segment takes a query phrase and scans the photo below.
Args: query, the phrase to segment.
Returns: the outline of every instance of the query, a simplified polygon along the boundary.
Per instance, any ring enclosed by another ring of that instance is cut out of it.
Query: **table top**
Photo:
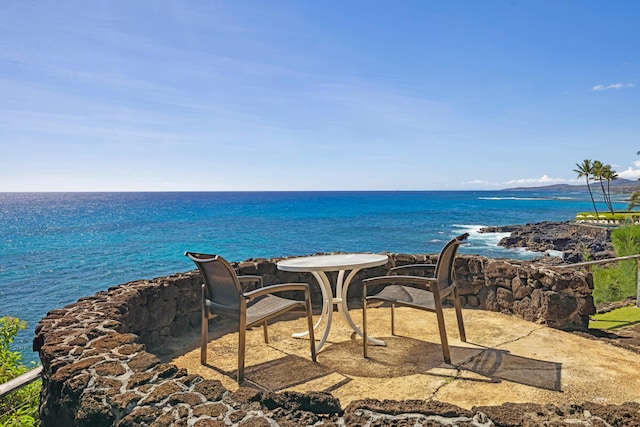
[[[283,271],[298,272],[325,271],[329,271],[348,270],[356,268],[366,268],[383,265],[387,263],[388,257],[385,255],[366,253],[349,253],[347,254],[319,255],[286,259],[277,263],[277,268]]]

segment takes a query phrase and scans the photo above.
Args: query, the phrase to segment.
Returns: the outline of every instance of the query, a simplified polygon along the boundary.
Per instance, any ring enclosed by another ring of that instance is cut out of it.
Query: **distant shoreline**
[[[573,185],[567,184],[552,184],[552,185],[532,187],[522,187],[506,188],[498,191],[547,191],[572,192],[581,191],[588,192],[589,190],[586,184]],[[609,185],[612,193],[619,194],[633,193],[635,191],[640,191],[640,181],[624,179],[613,180]],[[591,184],[591,190],[595,193],[600,193],[601,191],[599,184]]]

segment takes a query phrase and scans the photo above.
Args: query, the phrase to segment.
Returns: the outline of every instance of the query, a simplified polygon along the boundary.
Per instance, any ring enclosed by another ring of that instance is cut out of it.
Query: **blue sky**
[[[0,191],[349,190],[473,190],[576,182],[575,164],[587,158],[611,164],[622,178],[637,179],[640,175],[640,1],[474,1],[165,1],[4,1],[0,3]]]

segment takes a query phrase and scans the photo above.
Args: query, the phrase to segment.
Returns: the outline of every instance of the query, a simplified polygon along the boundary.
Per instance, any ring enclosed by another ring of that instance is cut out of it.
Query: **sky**
[[[621,178],[640,179],[640,2],[633,0],[605,1],[587,0],[429,0],[332,0],[314,1],[252,0],[106,1],[0,0],[0,191],[226,191],[275,190],[485,190],[564,183],[577,184],[576,164],[590,158],[611,165]]]

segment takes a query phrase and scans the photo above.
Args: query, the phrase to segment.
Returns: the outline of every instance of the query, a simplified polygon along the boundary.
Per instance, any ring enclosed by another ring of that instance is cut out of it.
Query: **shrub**
[[[32,426],[39,425],[38,414],[39,395],[42,381],[38,380],[0,399],[0,425],[5,427],[16,426]],[[10,345],[19,331],[26,328],[26,322],[12,317],[0,317],[0,383],[4,383],[26,372],[30,369],[21,363],[21,353],[10,350]]]
[[[637,260],[620,261],[617,266],[597,267],[593,269],[594,285],[593,297],[596,304],[603,302],[617,301],[636,296],[637,292]],[[628,255],[640,254],[640,226],[625,226],[612,230],[611,237],[616,256],[620,257]]]
[[[612,231],[611,238],[617,256],[634,255],[640,253],[640,226],[624,226],[626,227],[621,227]]]

